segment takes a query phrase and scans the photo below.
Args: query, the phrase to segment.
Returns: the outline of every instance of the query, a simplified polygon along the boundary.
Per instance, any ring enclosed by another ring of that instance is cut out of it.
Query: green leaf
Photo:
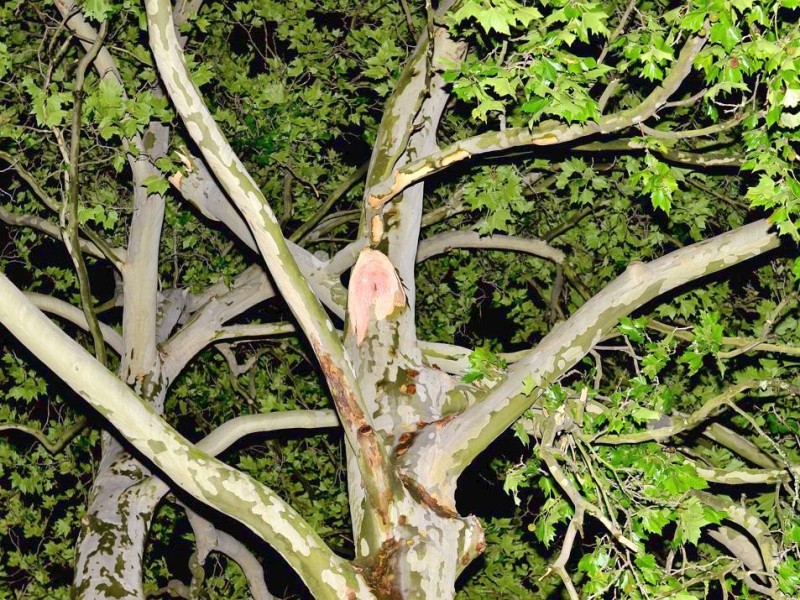
[[[12,67],[11,58],[7,47],[5,43],[0,42],[0,79],[4,77],[8,73],[9,73]]]
[[[169,182],[164,177],[157,175],[151,175],[143,180],[143,184],[147,190],[148,194],[158,194],[162,195],[166,193],[169,188]]]
[[[106,0],[83,0],[83,12],[86,17],[98,21],[106,20],[108,16],[114,12],[112,5]]]

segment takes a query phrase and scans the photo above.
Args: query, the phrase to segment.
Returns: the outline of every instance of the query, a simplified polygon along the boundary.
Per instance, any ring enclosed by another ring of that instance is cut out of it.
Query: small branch
[[[350,189],[354,185],[364,177],[367,171],[368,163],[363,163],[359,168],[342,181],[330,195],[321,207],[292,234],[289,239],[296,243],[301,242],[306,236],[320,221],[340,198],[346,194]]]
[[[114,248],[105,240],[86,226],[80,226],[81,230],[90,241],[80,240],[80,245],[82,252],[88,253],[98,258],[105,258],[111,261],[119,271],[124,257],[124,249]],[[6,161],[28,185],[34,193],[45,206],[58,215],[61,209],[58,204],[39,184],[36,178],[20,164],[19,160],[4,151],[0,151],[0,159]],[[61,239],[61,234],[56,227],[44,219],[31,215],[17,215],[0,207],[0,218],[9,224],[28,226],[39,230],[54,238]]]
[[[711,135],[729,130],[737,126],[748,114],[743,112],[735,118],[730,120],[699,129],[678,131],[669,131],[654,129],[649,127],[642,122],[639,126],[642,132],[648,136],[658,139],[676,140],[687,139]]]
[[[752,442],[740,434],[718,423],[711,423],[708,427],[703,430],[703,435],[708,438],[743,458],[758,466],[768,470],[774,470],[778,469],[778,464],[767,454]]]
[[[629,138],[603,142],[593,142],[576,146],[573,150],[591,152],[619,152],[646,151],[660,156],[669,161],[701,168],[717,168],[722,167],[739,168],[743,165],[744,161],[741,157],[712,153],[707,154],[674,150],[656,147],[650,148],[639,138]]]
[[[600,435],[590,440],[593,443],[605,445],[635,444],[651,441],[661,441],[698,427],[717,414],[718,410],[727,406],[731,406],[734,398],[744,392],[756,388],[763,388],[776,385],[770,380],[765,381],[751,380],[734,385],[729,386],[725,391],[704,403],[700,408],[687,416],[670,417],[670,425],[649,430],[617,435]]]
[[[551,475],[565,493],[575,507],[576,515],[585,512],[599,520],[618,543],[638,554],[643,550],[636,543],[626,537],[616,524],[607,517],[599,507],[586,500],[572,483],[556,459],[553,452],[553,445],[558,434],[563,428],[566,421],[565,408],[562,404],[557,410],[547,421],[542,434],[541,442],[538,447],[540,456],[545,463]]]
[[[87,423],[86,417],[80,416],[73,424],[62,431],[57,440],[52,443],[41,429],[25,425],[17,424],[0,424],[0,432],[7,431],[19,431],[32,436],[51,454],[57,454],[80,432],[84,429]]]
[[[611,34],[604,45],[600,55],[597,60],[598,65],[603,64],[607,55],[609,49],[615,40],[616,41],[623,32],[630,16],[636,4],[636,0],[630,0],[624,11],[616,28]]]
[[[101,364],[106,365],[107,361],[104,339],[95,313],[88,272],[80,249],[78,208],[79,164],[83,93],[86,71],[100,51],[108,29],[108,21],[103,21],[98,34],[91,47],[79,62],[76,73],[73,93],[74,101],[71,130],[67,187],[66,196],[60,217],[64,244],[73,261],[78,278],[82,308],[94,343],[95,356]]]
[[[792,356],[800,356],[800,346],[768,343],[762,338],[722,337],[720,341],[721,345],[726,346],[733,346],[739,350],[735,351],[718,353],[721,358],[729,358],[744,353],[756,350],[760,352],[770,352]],[[694,340],[695,336],[692,332],[653,320],[647,322],[647,328],[671,335],[677,339],[690,342]]]
[[[213,341],[235,339],[253,339],[277,336],[295,332],[295,328],[290,322],[280,322],[278,323],[254,324],[243,324],[227,326],[220,329],[215,332]]]
[[[400,0],[404,15],[407,26],[410,34],[413,38],[417,37],[413,24],[412,16],[409,8],[407,0]]]
[[[25,296],[38,308],[43,311],[60,317],[88,331],[88,326],[84,311],[66,302],[52,296],[30,292],[25,292]],[[104,340],[117,354],[121,355],[123,350],[123,343],[122,338],[118,332],[104,323],[99,322],[100,329]]]
[[[52,238],[63,241],[64,239],[64,232],[58,226],[43,218],[34,215],[26,214],[16,214],[0,206],[0,220],[10,225],[15,226],[27,227],[39,231]],[[90,241],[83,239],[79,239],[78,243],[81,252],[88,254],[96,258],[102,259],[106,257],[97,245]]]
[[[453,249],[467,248],[493,250],[510,250],[529,254],[550,260],[558,264],[562,263],[565,259],[563,252],[551,246],[542,240],[503,235],[480,236],[476,231],[448,231],[424,240],[419,243],[416,259],[418,263]]]
[[[16,171],[20,178],[24,180],[43,204],[53,212],[58,213],[60,209],[58,205],[40,185],[35,177],[21,165],[19,159],[4,151],[0,150],[0,158],[6,162]]]
[[[224,531],[218,528],[185,505],[183,506],[195,536],[196,544],[196,551],[190,560],[190,570],[198,572],[192,578],[192,588],[197,588],[205,576],[203,565],[211,552],[219,552],[227,556],[237,563],[242,570],[248,582],[250,594],[254,600],[274,600],[274,596],[269,592],[265,583],[263,566],[257,558],[241,541]]]
[[[552,571],[557,573],[561,579],[568,593],[570,600],[580,600],[580,597],[566,569],[566,565],[570,556],[578,530],[582,527],[583,514],[583,510],[576,510],[576,514],[572,519],[569,524],[562,543],[562,547],[558,557],[541,578],[542,579]]]

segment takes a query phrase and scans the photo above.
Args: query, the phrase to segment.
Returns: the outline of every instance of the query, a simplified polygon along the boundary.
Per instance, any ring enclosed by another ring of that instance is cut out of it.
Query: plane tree
[[[0,571],[10,596],[102,598],[186,597],[445,598],[506,594],[515,597],[796,597],[800,586],[798,457],[798,286],[800,39],[797,0],[658,2],[470,0],[433,2],[144,1],[5,2],[0,35],[2,206],[0,466],[3,545]]]

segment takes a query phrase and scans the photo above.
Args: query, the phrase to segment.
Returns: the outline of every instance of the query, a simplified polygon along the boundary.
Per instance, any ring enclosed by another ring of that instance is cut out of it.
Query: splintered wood
[[[365,338],[370,318],[370,309],[373,308],[376,320],[382,320],[392,313],[395,308],[404,306],[406,299],[402,284],[393,265],[386,255],[370,248],[365,248],[360,254],[352,271],[350,280],[347,307],[351,331],[356,335],[356,341],[359,346]]]

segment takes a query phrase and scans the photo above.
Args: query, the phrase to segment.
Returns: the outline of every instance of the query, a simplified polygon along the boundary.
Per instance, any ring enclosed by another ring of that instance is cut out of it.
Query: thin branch
[[[320,221],[340,198],[349,191],[349,189],[364,177],[367,171],[368,163],[363,163],[357,170],[344,179],[330,195],[320,208],[293,233],[289,239],[296,243],[301,242],[311,230],[313,230]]]
[[[564,253],[541,240],[530,238],[502,235],[480,236],[476,231],[449,231],[434,236],[421,241],[418,247],[416,259],[418,263],[453,249],[464,249],[509,250],[529,254],[550,260],[558,264],[562,263],[565,259]]]
[[[0,432],[7,431],[18,431],[32,436],[51,454],[57,454],[79,433],[84,429],[87,423],[86,417],[81,416],[71,425],[63,430],[55,441],[51,442],[44,432],[39,428],[18,424],[4,424],[0,423]]]
[[[27,227],[38,231],[52,238],[63,241],[64,239],[64,232],[55,224],[41,217],[29,214],[17,214],[6,209],[0,206],[0,220],[10,225],[15,226]],[[102,259],[106,256],[95,243],[84,239],[77,240],[81,251],[96,258]]]
[[[726,131],[735,127],[749,114],[744,112],[733,119],[703,128],[691,130],[671,131],[650,128],[642,122],[639,126],[642,132],[648,136],[658,139],[676,140],[687,139],[706,136]]]
[[[624,31],[625,27],[632,12],[636,5],[636,0],[630,0],[623,13],[617,26],[608,38],[597,60],[598,65],[603,64],[607,55],[609,48],[619,37]]]
[[[90,241],[81,240],[81,250],[99,258],[105,258],[111,261],[119,271],[124,257],[124,249],[112,247],[110,243],[94,232],[87,226],[81,224],[80,229]],[[61,209],[58,204],[41,186],[35,177],[21,165],[19,160],[6,152],[0,150],[0,159],[6,161],[28,185],[40,201],[49,209],[58,215]],[[20,224],[39,229],[52,237],[61,238],[60,233],[54,234],[57,229],[45,220],[31,215],[16,215],[0,207],[0,218],[10,224]],[[25,222],[25,218],[30,220]]]
[[[25,292],[25,296],[38,308],[43,311],[52,314],[64,319],[88,331],[88,326],[85,314],[81,309],[55,297],[48,295],[31,292]],[[104,340],[117,354],[121,355],[123,350],[123,343],[122,338],[118,332],[104,323],[99,322],[100,329]]]
[[[729,337],[722,337],[720,341],[722,346],[732,346],[738,349],[737,351],[719,353],[720,358],[729,358],[743,353],[747,353],[752,351],[767,352],[792,356],[800,356],[800,346],[769,343],[763,337],[755,338]],[[690,342],[694,340],[695,336],[692,332],[651,319],[646,326],[650,329],[671,335],[677,339]]]
[[[60,218],[64,244],[72,259],[78,278],[82,308],[93,340],[95,355],[101,364],[106,365],[107,359],[104,340],[95,311],[87,268],[80,249],[78,205],[80,140],[81,130],[83,93],[86,71],[100,51],[108,29],[108,22],[103,20],[100,30],[91,47],[79,62],[76,72],[73,95],[73,110],[71,128],[67,190]]]
[[[669,161],[681,164],[686,164],[695,167],[717,168],[721,167],[740,168],[745,161],[740,157],[713,153],[705,153],[681,151],[656,146],[651,148],[640,138],[628,138],[602,142],[592,142],[574,147],[574,151],[601,152],[615,152],[646,151],[660,156]]]
[[[693,429],[701,425],[718,414],[719,409],[730,406],[734,398],[744,392],[756,388],[774,387],[776,382],[768,381],[749,380],[735,385],[728,386],[722,393],[707,401],[698,409],[689,415],[671,417],[669,425],[659,427],[649,430],[617,435],[600,435],[590,439],[592,443],[607,445],[635,444],[650,441],[661,441]]]
[[[217,527],[188,507],[183,505],[188,519],[195,535],[196,545],[196,551],[190,559],[190,569],[193,573],[191,589],[198,589],[205,576],[205,572],[202,567],[211,552],[219,552],[227,556],[237,563],[242,570],[248,582],[250,594],[254,600],[272,600],[276,598],[268,591],[265,581],[263,566],[256,556],[238,539]]]

